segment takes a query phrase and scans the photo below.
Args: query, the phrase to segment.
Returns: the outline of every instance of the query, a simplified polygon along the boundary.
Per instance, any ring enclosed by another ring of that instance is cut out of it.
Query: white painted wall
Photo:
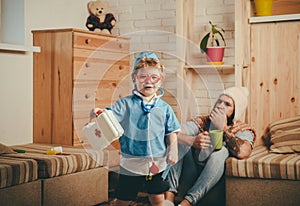
[[[110,9],[117,19],[117,25],[113,30],[113,34],[131,36],[131,51],[134,57],[136,52],[147,49],[160,51],[159,56],[167,68],[167,80],[164,86],[171,92],[176,93],[175,73],[177,64],[176,57],[172,56],[176,49],[176,40],[175,36],[176,26],[176,0],[109,0]],[[20,53],[0,51],[0,93],[1,97],[0,118],[0,142],[9,145],[28,143],[32,143],[33,125],[33,88],[33,70],[32,53]],[[25,0],[25,45],[32,45],[32,37],[31,30],[39,29],[62,28],[78,28],[85,29],[85,23],[88,13],[86,6],[89,0]],[[234,0],[195,0],[195,44],[197,44],[204,29],[208,19],[221,24],[230,32],[226,34],[226,38],[232,47],[226,54],[228,60],[233,62],[233,58],[234,50],[233,46],[234,14]],[[224,77],[228,85],[233,84],[233,75]],[[195,56],[196,60],[205,56],[198,56],[199,51],[195,51]],[[198,94],[202,98],[207,98],[207,96],[202,96],[201,87]],[[204,111],[208,110],[209,105],[203,105]]]
[[[0,93],[1,99],[0,114],[0,143],[11,145],[27,143],[31,143],[33,139],[33,88],[33,60],[32,53],[28,52],[24,53],[9,52],[1,50],[0,53]],[[24,0],[25,4],[25,17],[24,21],[25,29],[25,45],[32,45],[32,37],[31,30],[37,29],[54,28],[63,28],[68,27],[81,28],[85,29],[85,22],[88,15],[87,6],[86,7],[88,0]]]

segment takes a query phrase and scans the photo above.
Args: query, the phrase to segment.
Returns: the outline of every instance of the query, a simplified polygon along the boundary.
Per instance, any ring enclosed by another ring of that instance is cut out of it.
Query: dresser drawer
[[[117,37],[119,38],[113,38],[109,36],[99,35],[95,35],[77,32],[74,32],[74,47],[77,48],[82,48],[95,50],[96,49],[115,51],[124,53],[128,53],[129,49],[129,41],[127,38],[123,38]]]
[[[106,80],[119,80],[126,76],[130,74],[129,62],[129,58],[128,54],[120,53],[113,52],[103,51],[92,52],[91,50],[83,49],[76,49],[75,47],[74,51],[73,62],[74,60],[73,67],[73,80],[99,80],[105,78],[109,78]],[[112,75],[107,76],[108,73]]]

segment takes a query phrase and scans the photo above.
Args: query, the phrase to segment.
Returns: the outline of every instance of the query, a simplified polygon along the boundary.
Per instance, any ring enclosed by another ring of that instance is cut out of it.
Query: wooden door
[[[66,145],[73,145],[72,112],[72,88],[73,84],[72,75],[73,70],[72,57],[72,33],[68,31],[54,31],[34,31],[34,45],[41,47],[41,53],[34,53],[34,67],[33,71],[34,81],[33,96],[34,118],[33,141],[35,143],[59,144]]]

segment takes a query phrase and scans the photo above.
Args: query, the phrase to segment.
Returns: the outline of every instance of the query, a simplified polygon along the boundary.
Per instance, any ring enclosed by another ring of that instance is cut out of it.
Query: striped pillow
[[[296,117],[289,118],[277,121],[271,123],[269,127],[270,149],[271,152],[284,154],[285,153],[300,153],[300,116],[296,116]]]
[[[6,154],[17,153],[15,152],[9,147],[5,145],[0,143],[0,154]]]
[[[33,159],[38,162],[38,174],[39,178],[46,178],[64,175],[83,171],[94,168],[99,167],[103,165],[103,156],[102,151],[98,151],[90,149],[78,148],[70,146],[63,146],[63,152],[69,155],[47,155],[46,151],[52,148],[55,145],[41,144],[37,144],[31,143],[29,144],[12,146],[13,149],[25,150],[27,153],[8,154],[2,155],[8,157],[20,158]]]

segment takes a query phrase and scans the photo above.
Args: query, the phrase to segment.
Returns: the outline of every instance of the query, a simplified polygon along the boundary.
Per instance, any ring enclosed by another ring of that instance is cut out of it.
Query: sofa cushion
[[[32,159],[22,159],[9,157],[5,157],[1,156],[0,159],[0,188],[10,187],[11,186],[25,183],[37,180],[38,176],[37,172],[38,170],[38,166],[36,161]]]
[[[4,154],[17,153],[14,151],[9,147],[5,145],[0,143],[0,154]]]
[[[226,175],[229,176],[239,177],[256,178],[279,179],[300,180],[300,155],[296,153],[290,154],[279,154],[270,152],[266,146],[261,145],[255,146],[250,157],[246,159],[239,159],[231,157],[227,159],[226,164]]]
[[[264,140],[267,144],[269,146],[270,152],[279,153],[300,153],[300,116],[295,116],[297,117],[288,118],[281,120],[272,122],[267,128],[263,138],[264,138]]]
[[[47,155],[46,151],[51,149],[54,145],[40,144],[25,144],[27,145],[12,146],[13,149],[25,150],[25,153],[9,154],[5,154],[5,156],[13,157],[18,158],[28,158],[36,160],[38,163],[38,174],[39,178],[46,178],[64,175],[82,171],[102,166],[103,157],[102,151],[98,151],[87,149],[63,146],[63,155]]]

